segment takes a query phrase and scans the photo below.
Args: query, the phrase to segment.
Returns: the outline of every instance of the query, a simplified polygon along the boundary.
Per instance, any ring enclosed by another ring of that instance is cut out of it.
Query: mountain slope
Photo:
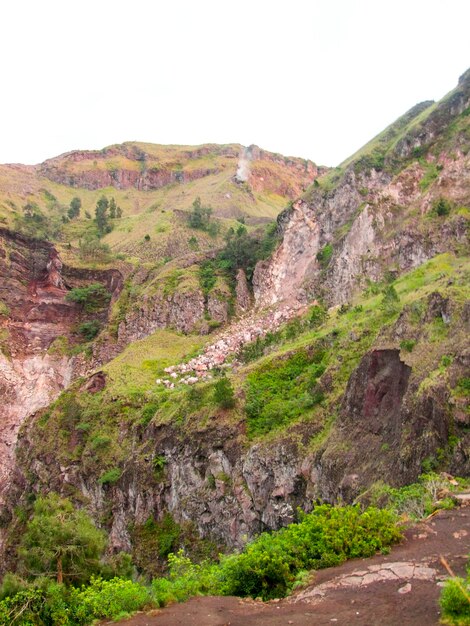
[[[71,327],[58,347],[78,361],[77,378],[56,401],[27,419],[19,434],[15,470],[5,496],[3,541],[10,557],[35,495],[52,489],[87,507],[109,534],[110,551],[129,550],[143,572],[159,566],[156,528],[170,523],[172,550],[182,546],[200,553],[218,546],[239,546],[261,531],[278,528],[294,520],[298,506],[308,510],[315,499],[352,501],[383,481],[399,486],[416,480],[422,471],[433,469],[470,475],[468,394],[469,266],[467,239],[470,201],[470,73],[465,73],[456,89],[439,103],[418,105],[337,169],[322,176],[277,219],[282,241],[269,259],[257,263],[253,279],[256,307],[248,312],[251,294],[244,268],[229,276],[214,255],[242,203],[225,214],[224,202],[244,198],[259,209],[285,175],[300,171],[300,163],[284,164],[276,156],[225,147],[205,147],[177,170],[173,164],[185,149],[170,149],[162,170],[188,176],[185,182],[150,190],[142,187],[157,183],[160,170],[150,173],[161,149],[132,144],[111,148],[104,154],[66,155],[41,166],[41,185],[86,184],[94,203],[104,190],[95,186],[114,181],[113,193],[126,211],[104,238],[123,256],[109,260],[119,267],[119,286],[99,313],[103,329],[96,338],[80,345]],[[81,218],[61,226],[56,237],[69,237],[56,246],[65,260],[63,300],[72,285],[90,285],[87,264],[79,259],[78,237],[94,227]],[[223,193],[214,209],[222,216],[219,234],[201,233],[197,251],[176,246],[175,232],[184,243],[192,231],[177,210],[190,210],[196,191],[205,203]],[[149,241],[163,241],[176,258],[168,259],[156,244],[147,257],[144,229],[152,225]],[[36,242],[23,236],[21,257],[36,259]],[[23,279],[32,283],[39,264],[26,262]],[[205,342],[201,335],[231,320],[231,324]],[[5,273],[11,272],[11,244],[4,244]],[[131,202],[155,193],[144,211]],[[243,205],[250,232],[258,218]],[[168,212],[167,230],[156,234]],[[50,202],[51,215],[62,210]],[[26,328],[28,314],[19,320]],[[39,174],[28,170],[31,181]],[[66,189],[75,196],[78,187]]]
[[[470,70],[460,78],[458,87],[437,103],[419,105],[410,111],[340,166],[316,180],[307,193],[280,217],[283,231],[283,242],[270,261],[259,265],[254,280],[257,303],[265,304],[293,298],[305,301],[314,297],[322,297],[332,304],[347,302],[358,287],[364,287],[367,280],[379,280],[388,272],[399,274],[446,250],[464,249],[467,244],[468,207],[470,203]]]

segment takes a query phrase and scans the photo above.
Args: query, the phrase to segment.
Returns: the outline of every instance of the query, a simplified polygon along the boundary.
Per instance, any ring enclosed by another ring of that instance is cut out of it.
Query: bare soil
[[[470,548],[470,506],[442,512],[408,530],[403,542],[386,555],[378,555],[368,559],[356,559],[334,568],[325,569],[315,573],[312,583],[289,598],[265,602],[229,597],[195,597],[188,601],[146,614],[140,613],[127,620],[119,622],[120,626],[282,626],[333,625],[337,624],[363,626],[429,626],[439,623],[440,615],[438,601],[443,581],[448,575],[440,557],[445,559],[456,574],[463,575]]]

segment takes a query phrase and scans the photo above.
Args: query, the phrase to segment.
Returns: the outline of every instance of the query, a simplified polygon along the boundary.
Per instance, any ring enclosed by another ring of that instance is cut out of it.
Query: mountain
[[[239,547],[260,532],[279,528],[296,519],[297,506],[310,511],[313,501],[371,501],[384,483],[399,486],[415,482],[423,471],[442,470],[465,476],[470,474],[468,392],[469,269],[468,226],[470,207],[470,70],[440,102],[417,105],[336,169],[326,170],[307,162],[238,146],[166,147],[130,143],[96,152],[74,152],[33,167],[3,166],[1,173],[3,230],[0,251],[2,299],[1,369],[3,472],[1,539],[6,566],[14,563],[15,544],[36,496],[52,489],[87,509],[108,534],[110,550],[130,552],[139,570],[149,575],[161,571],[167,553],[182,547],[198,558],[228,547]],[[103,194],[122,209],[122,217],[110,217],[102,231],[93,211]],[[75,196],[81,197],[81,215],[69,219],[67,207]],[[277,231],[263,225],[277,215]],[[50,239],[31,238],[32,227]]]

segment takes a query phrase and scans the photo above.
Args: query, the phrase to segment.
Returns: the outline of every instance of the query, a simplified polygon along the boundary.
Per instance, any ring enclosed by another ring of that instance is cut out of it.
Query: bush
[[[221,408],[225,409],[229,409],[235,407],[235,402],[234,391],[231,383],[229,379],[224,376],[219,380],[216,383],[214,387],[214,400]]]
[[[20,545],[19,554],[20,571],[24,571],[30,577],[44,576],[57,578],[57,583],[85,581],[98,570],[100,558],[105,548],[105,540],[104,533],[95,527],[91,518],[83,510],[76,510],[68,499],[63,499],[51,492],[47,497],[39,497],[34,504],[34,515],[28,523]]]
[[[67,293],[65,299],[70,302],[73,302],[80,305],[88,314],[103,308],[107,305],[111,297],[111,296],[104,286],[98,283],[96,283],[87,287],[75,288]]]
[[[272,534],[264,533],[252,543],[247,546],[242,554],[226,557],[221,564],[221,587],[224,594],[256,597],[260,596],[265,600],[286,595],[292,587],[299,572],[306,569],[317,569],[339,564],[349,558],[370,556],[401,538],[394,515],[388,511],[371,508],[361,512],[358,506],[336,507],[324,505],[316,507],[311,514],[302,514],[300,523],[291,525]]]
[[[192,206],[192,210],[189,214],[188,219],[188,223],[191,228],[207,231],[211,222],[211,217],[213,210],[210,206],[202,206],[200,197],[197,197],[193,202]]]
[[[117,578],[106,581],[98,577],[91,579],[90,585],[79,589],[72,589],[70,597],[70,611],[72,618],[71,625],[84,626],[97,619],[114,619],[121,618],[141,609],[151,601],[149,590],[139,583]]]
[[[112,468],[104,473],[99,479],[98,482],[102,485],[109,484],[113,484],[117,482],[120,478],[122,474],[121,470],[118,468]]]
[[[438,216],[446,216],[450,213],[452,206],[450,201],[446,199],[441,197],[434,202],[432,208],[434,213]]]
[[[446,623],[452,624],[457,626],[459,625],[470,624],[470,564],[467,567],[467,578],[463,579],[457,577],[449,579],[446,583],[441,594],[440,603],[444,617],[446,618]]]
[[[85,322],[79,325],[78,331],[86,340],[91,341],[96,337],[99,332],[100,328],[100,323],[96,320]]]
[[[332,244],[327,244],[317,253],[316,258],[323,269],[327,268],[331,260],[333,253],[333,248]]]
[[[412,352],[413,349],[416,343],[416,340],[402,340],[400,343],[400,348],[408,352]]]
[[[323,362],[326,356],[323,350],[318,350],[309,355],[306,350],[301,350],[285,359],[274,361],[257,368],[247,376],[246,399],[245,409],[248,420],[248,433],[251,437],[265,434],[271,430],[282,426],[288,423],[322,400],[323,396],[317,385],[317,381],[325,370],[326,366]]]
[[[397,306],[399,302],[399,297],[397,291],[393,285],[387,285],[382,291],[383,296],[380,304],[380,308],[388,315],[394,314],[397,310]]]

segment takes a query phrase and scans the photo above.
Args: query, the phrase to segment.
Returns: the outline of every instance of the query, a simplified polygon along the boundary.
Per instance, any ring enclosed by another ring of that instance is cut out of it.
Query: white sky
[[[196,145],[204,142],[256,144],[269,150],[307,158],[331,166],[339,163],[418,101],[440,98],[457,84],[458,78],[470,65],[470,1],[462,0],[178,0],[0,0],[0,86],[0,162],[35,163],[72,149],[98,148],[128,140]]]

